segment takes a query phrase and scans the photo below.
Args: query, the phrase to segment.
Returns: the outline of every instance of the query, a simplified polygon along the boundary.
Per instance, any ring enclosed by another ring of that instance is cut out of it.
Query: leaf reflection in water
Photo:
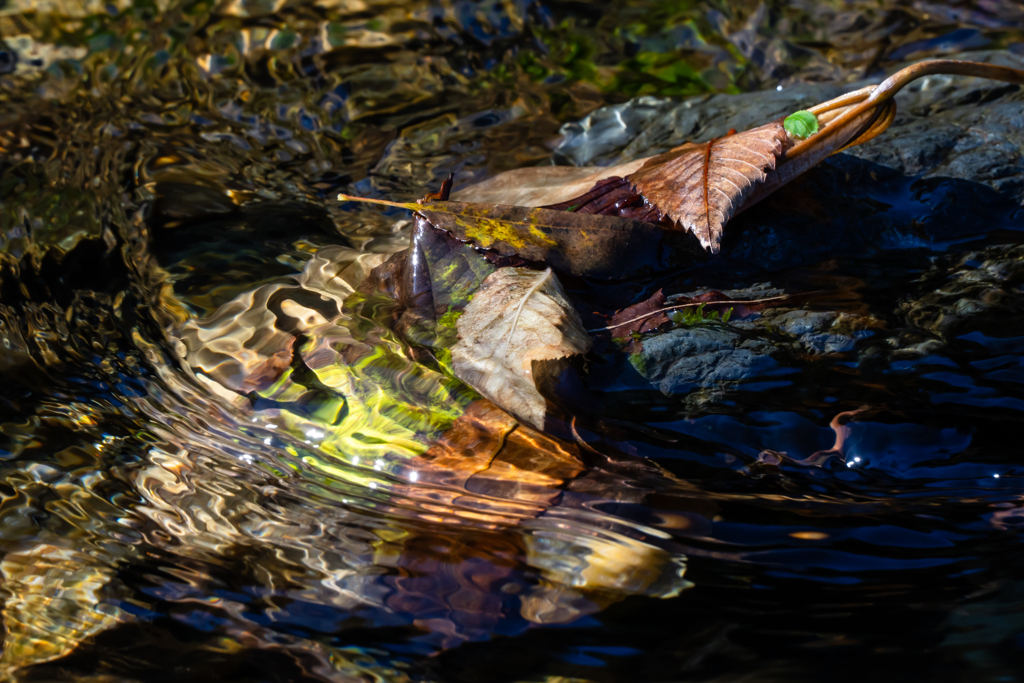
[[[118,517],[76,514],[72,520],[83,545],[107,545],[108,556],[76,555],[75,570],[52,581],[58,562],[20,562],[12,555],[3,566],[10,599],[5,610],[9,668],[60,658],[81,640],[130,617],[105,607],[113,594],[113,567],[138,561],[145,546],[184,568],[195,562],[240,573],[267,605],[255,614],[223,599],[203,603],[229,633],[259,647],[278,646],[349,662],[351,658],[302,637],[263,631],[263,619],[288,621],[288,603],[329,606],[344,617],[405,624],[423,631],[425,641],[439,648],[540,624],[569,622],[632,594],[669,597],[684,589],[685,556],[663,531],[599,511],[609,501],[641,501],[653,482],[593,479],[593,455],[523,424],[458,381],[444,368],[414,361],[405,342],[386,326],[396,318],[398,303],[360,287],[360,280],[387,255],[355,256],[351,250],[327,248],[315,254],[301,274],[243,292],[204,319],[190,320],[171,332],[188,373],[183,375],[161,361],[144,397],[123,408],[148,423],[146,457],[111,473],[134,503]],[[216,584],[213,577],[167,569],[173,582],[185,581],[185,592],[161,590],[165,601],[189,603]],[[61,595],[45,611],[31,609],[39,600],[26,588],[46,579]],[[70,479],[61,494],[74,501],[105,481]],[[20,557],[51,557],[50,545],[34,545]],[[123,535],[126,524],[137,542],[110,544],[101,539]],[[138,336],[136,343],[156,358],[160,349]],[[670,492],[676,484],[666,477],[653,484]]]

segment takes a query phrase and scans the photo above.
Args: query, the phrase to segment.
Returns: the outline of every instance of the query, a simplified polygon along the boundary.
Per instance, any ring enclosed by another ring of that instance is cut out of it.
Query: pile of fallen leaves
[[[416,224],[411,248],[381,266],[399,286],[390,289],[404,306],[396,326],[422,347],[431,349],[436,361],[496,404],[537,429],[544,429],[548,406],[538,387],[559,371],[558,361],[588,352],[592,333],[610,335],[632,352],[644,333],[669,325],[708,319],[721,323],[772,301],[731,301],[716,291],[669,305],[663,291],[614,314],[603,329],[587,330],[559,282],[559,275],[596,281],[623,280],[703,260],[720,250],[724,228],[730,220],[832,154],[867,141],[884,132],[896,115],[894,95],[911,81],[933,73],[962,74],[1024,84],[1024,71],[994,65],[935,59],[907,67],[877,86],[864,88],[755,128],[700,143],[688,143],[656,156],[606,168],[542,167],[513,170],[451,195],[452,179],[417,203],[403,204],[339,195],[340,200],[368,201],[413,210]]]

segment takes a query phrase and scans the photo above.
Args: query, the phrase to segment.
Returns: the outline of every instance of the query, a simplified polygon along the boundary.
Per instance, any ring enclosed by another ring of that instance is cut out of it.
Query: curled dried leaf
[[[611,319],[608,329],[613,338],[622,338],[631,337],[635,334],[655,331],[663,324],[668,323],[669,319],[663,310],[666,302],[666,296],[660,288],[655,294],[643,301],[625,308],[615,313]],[[630,353],[640,352],[643,343],[638,339],[631,339],[627,347]]]
[[[929,74],[959,74],[1024,84],[1024,71],[1015,68],[953,60],[928,60],[903,69],[879,85],[864,88],[760,127],[700,144],[687,143],[662,155],[604,169],[551,168],[515,170],[458,192],[459,199],[538,206],[588,214],[672,221],[696,235],[704,247],[718,252],[723,224],[832,154],[870,140],[884,132],[895,118],[894,95],[910,82]],[[625,190],[615,182],[623,177],[632,185]]]

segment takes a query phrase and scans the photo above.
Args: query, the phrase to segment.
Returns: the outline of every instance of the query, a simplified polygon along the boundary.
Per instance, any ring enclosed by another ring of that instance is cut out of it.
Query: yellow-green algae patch
[[[559,243],[531,222],[515,222],[494,218],[488,218],[477,216],[468,217],[456,216],[456,224],[465,231],[466,237],[481,247],[487,248],[498,242],[507,244],[514,249],[521,250],[528,246],[542,247],[557,247]]]

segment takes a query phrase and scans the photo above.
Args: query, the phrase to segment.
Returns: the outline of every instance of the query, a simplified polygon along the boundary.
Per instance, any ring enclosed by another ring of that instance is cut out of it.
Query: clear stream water
[[[504,441],[504,463],[482,473],[423,463],[423,453],[448,431],[474,394],[387,329],[388,305],[376,302],[338,320],[336,304],[348,291],[316,275],[328,263],[374,264],[409,241],[407,215],[334,202],[337,192],[410,200],[454,172],[461,184],[550,159],[563,124],[641,94],[668,97],[768,89],[804,81],[854,82],[908,59],[1024,44],[1024,6],[1005,0],[972,3],[880,2],[379,2],[375,0],[172,2],[0,1],[0,538],[4,632],[3,677],[28,681],[618,681],[1019,680],[1024,677],[1024,492],[1019,429],[1024,403],[1020,212],[1011,206],[987,230],[886,255],[824,254],[819,261],[738,281],[709,269],[708,284],[725,289],[763,282],[817,292],[813,306],[881,320],[873,334],[823,361],[796,358],[766,379],[708,403],[663,395],[613,351],[595,358],[592,370],[619,432],[584,468],[536,435]],[[958,267],[970,283],[991,275],[990,312],[940,336],[926,300]],[[944,336],[935,352],[879,361],[881,349]],[[477,458],[486,446],[463,438],[448,464]],[[887,204],[908,212],[925,200],[906,188]],[[201,357],[202,373],[182,361],[183,338]]]

